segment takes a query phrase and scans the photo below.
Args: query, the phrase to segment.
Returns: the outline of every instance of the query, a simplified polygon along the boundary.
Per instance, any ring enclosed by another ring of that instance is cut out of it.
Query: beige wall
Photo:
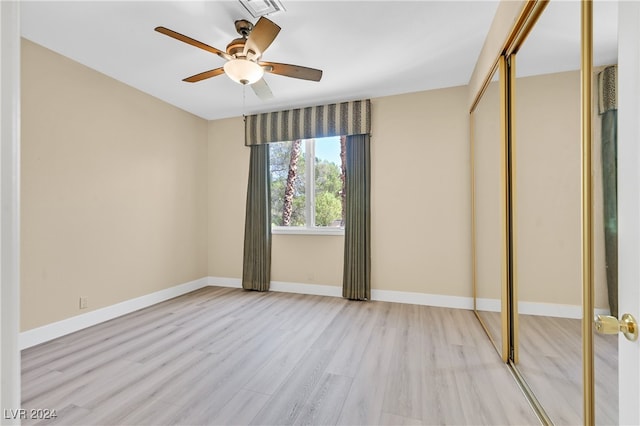
[[[341,287],[343,276],[344,237],[340,236],[292,235],[274,235],[272,251],[272,280],[277,281],[329,285]]]
[[[581,233],[580,194],[580,79],[579,70],[517,79],[516,84],[516,176],[518,293],[520,301],[556,303],[581,305]],[[602,205],[599,144],[594,146],[594,171],[595,261],[596,308],[607,308],[603,255]],[[594,127],[599,128],[599,121],[594,119]]]
[[[207,166],[206,121],[189,114],[28,41],[22,41],[21,313],[21,329],[26,330],[206,276],[207,226],[206,170]],[[89,310],[79,310],[79,296],[88,296]]]
[[[208,239],[208,275],[216,277],[240,278],[242,273],[242,267],[244,224],[249,160],[249,148],[244,146],[244,125],[241,117],[210,121],[208,125],[208,200],[209,206]]]
[[[580,84],[578,71],[516,79],[516,178],[518,290],[520,301],[567,303],[565,304],[581,305],[580,142]]]
[[[470,279],[468,117],[466,110],[466,87],[454,88],[372,99],[372,288],[378,289],[466,296],[471,296]],[[243,144],[243,125],[240,118],[209,122],[209,207],[225,205],[211,210],[209,228],[209,276],[240,278],[242,267],[242,244],[249,151]],[[272,280],[342,286],[343,236],[274,235],[272,253]]]
[[[505,234],[502,224],[505,219],[501,207],[501,200],[504,182],[501,175],[502,135],[500,109],[500,86],[496,80],[490,84],[477,105],[473,113],[474,188],[476,267],[476,294],[478,298],[501,299],[502,289],[503,239]]]
[[[471,296],[469,128],[466,86],[374,99],[372,103],[372,287],[378,289],[419,292],[458,296]]]

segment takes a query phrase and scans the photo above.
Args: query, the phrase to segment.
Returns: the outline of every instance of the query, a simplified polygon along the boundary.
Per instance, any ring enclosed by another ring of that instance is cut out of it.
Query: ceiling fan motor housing
[[[237,38],[233,40],[227,45],[226,52],[230,55],[236,57],[244,56],[244,48],[246,40],[245,38]]]
[[[241,37],[233,40],[228,44],[226,50],[228,54],[233,56],[237,58],[244,56],[244,49],[245,43],[250,34],[254,27],[252,23],[246,20],[242,19],[243,20],[235,20],[235,26],[236,30]]]
[[[243,38],[247,38],[251,32],[254,26],[252,23],[246,20],[242,19],[243,20],[236,20],[235,22],[235,26],[236,30]]]

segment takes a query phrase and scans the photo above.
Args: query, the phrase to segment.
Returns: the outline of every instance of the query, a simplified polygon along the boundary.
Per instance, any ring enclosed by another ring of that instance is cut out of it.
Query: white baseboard
[[[462,309],[473,309],[473,299],[465,297],[437,295],[422,293],[418,293],[373,289],[371,292],[372,300],[431,306],[446,307]],[[270,286],[270,291],[337,297],[342,297],[342,287],[333,285],[311,284],[275,281],[271,281]],[[241,288],[241,280],[236,278],[216,277],[209,277],[209,285],[216,286]]]
[[[272,291],[292,293],[337,297],[342,297],[342,287],[329,285],[307,284],[294,283],[288,282],[273,281],[269,284]]]
[[[218,277],[208,276],[207,281],[209,286],[229,287],[234,288],[242,288],[241,278],[236,278]]]
[[[533,302],[526,302],[520,301],[518,304],[518,313],[524,315],[547,316],[564,318],[581,319],[582,317],[582,306],[578,305],[557,304]],[[596,308],[593,313],[597,315],[599,314],[609,315],[609,309]]]
[[[292,293],[300,294],[317,295],[335,297],[342,297],[342,288],[337,286],[312,284],[307,284],[276,281],[270,281],[270,291]],[[219,277],[215,277],[209,276],[208,281],[210,286],[230,287],[237,288],[242,288],[241,279],[237,278]]]
[[[132,299],[56,322],[20,333],[19,338],[19,346],[20,350],[28,348],[39,344],[77,331],[141,309],[204,287],[208,286],[208,277],[199,279],[162,290],[146,295]]]
[[[371,300],[380,301],[471,310],[473,306],[473,297],[440,295],[424,293],[371,289]],[[519,302],[519,313],[525,315],[532,315],[582,319],[582,307],[577,305],[529,302]],[[342,297],[342,290],[340,286],[273,281],[270,284],[270,291],[337,297]],[[242,288],[240,278],[215,277],[209,276],[209,285],[214,286]],[[494,312],[500,312],[502,302],[498,299],[482,298],[477,300],[477,306],[479,310]],[[609,314],[609,310],[597,308],[594,314]]]
[[[479,311],[497,312],[501,312],[501,299],[478,298],[476,301],[476,306]]]
[[[473,299],[469,297],[442,295],[424,293],[371,289],[371,300],[409,304],[462,309],[468,310],[473,309]]]
[[[523,315],[546,316],[578,319],[582,318],[582,306],[577,305],[555,304],[532,302],[528,302],[520,301],[518,304],[518,313]]]
[[[235,278],[209,276],[93,311],[20,333],[19,340],[19,350],[28,348],[135,311],[207,286],[215,286],[235,288],[242,288],[241,279]],[[469,310],[473,308],[473,298],[422,293],[372,289],[371,300]],[[580,306],[529,302],[519,302],[519,314],[536,315],[581,319],[583,314]],[[271,291],[336,297],[342,297],[342,290],[340,286],[272,281],[270,285]],[[501,304],[499,299],[477,299],[477,309],[499,313]],[[608,315],[609,311],[605,309],[596,309],[594,313]]]
[[[518,304],[518,313],[524,315],[545,316],[563,318],[582,319],[582,306],[578,305],[558,304],[520,301]],[[497,312],[501,312],[501,301],[498,299],[485,299],[477,299],[477,309],[482,311]],[[610,310],[606,309],[596,308],[593,313],[608,315]]]

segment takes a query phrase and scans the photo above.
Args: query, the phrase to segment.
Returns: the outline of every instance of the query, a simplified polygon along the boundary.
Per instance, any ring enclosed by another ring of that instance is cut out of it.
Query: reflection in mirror
[[[582,420],[582,376],[581,303],[582,283],[581,279],[580,172],[580,74],[579,70],[524,77],[519,77],[520,59],[527,54],[526,44],[516,59],[516,110],[517,123],[515,140],[517,169],[515,187],[517,188],[515,230],[517,237],[515,248],[517,268],[519,327],[519,370],[554,424],[580,424]]]
[[[500,207],[501,181],[500,176],[501,164],[500,159],[501,143],[500,94],[497,71],[472,114],[473,132],[473,185],[474,194],[475,264],[474,277],[476,301],[476,312],[498,352],[502,354],[501,289],[501,214]]]
[[[516,168],[515,187],[517,192],[514,225],[517,238],[515,246],[519,323],[519,371],[554,424],[581,424],[583,415],[581,314],[582,294],[581,266],[580,105],[580,3],[551,1],[516,57],[515,105],[516,125],[515,136]],[[569,32],[562,38],[562,27]]]
[[[594,203],[595,270],[596,308],[619,318],[618,306],[617,205],[617,53],[618,13],[617,2],[595,2],[593,15],[594,43],[594,70],[593,102],[594,108],[592,120],[593,131],[592,140],[593,146],[592,173],[594,185],[593,195]],[[619,335],[607,335],[595,334],[594,339],[595,411],[595,424],[618,424],[618,343]]]
[[[515,232],[517,236],[515,248],[519,322],[519,371],[554,424],[581,424],[583,416],[582,349],[581,324],[582,313],[580,183],[580,2],[551,1],[517,55],[516,61],[515,106],[516,123],[515,132],[516,171],[515,184]],[[594,184],[595,260],[596,312],[608,312],[604,256],[603,203],[601,179],[602,171],[594,169]],[[608,383],[607,398],[595,398],[598,403],[607,404],[609,408],[596,409],[603,414],[598,423],[617,424],[617,385],[612,376],[605,380],[595,380],[601,385]],[[594,148],[594,166],[600,161],[599,146]],[[608,341],[600,336],[595,337],[597,349]],[[596,359],[613,357],[610,353],[600,355],[596,349]]]

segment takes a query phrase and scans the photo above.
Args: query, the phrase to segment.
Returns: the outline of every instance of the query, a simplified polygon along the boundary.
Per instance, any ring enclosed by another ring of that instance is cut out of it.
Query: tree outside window
[[[283,227],[313,229],[342,228],[344,224],[344,201],[346,195],[344,189],[345,165],[345,137],[330,137],[282,142],[270,144],[271,199],[272,211],[272,228],[277,229]]]

